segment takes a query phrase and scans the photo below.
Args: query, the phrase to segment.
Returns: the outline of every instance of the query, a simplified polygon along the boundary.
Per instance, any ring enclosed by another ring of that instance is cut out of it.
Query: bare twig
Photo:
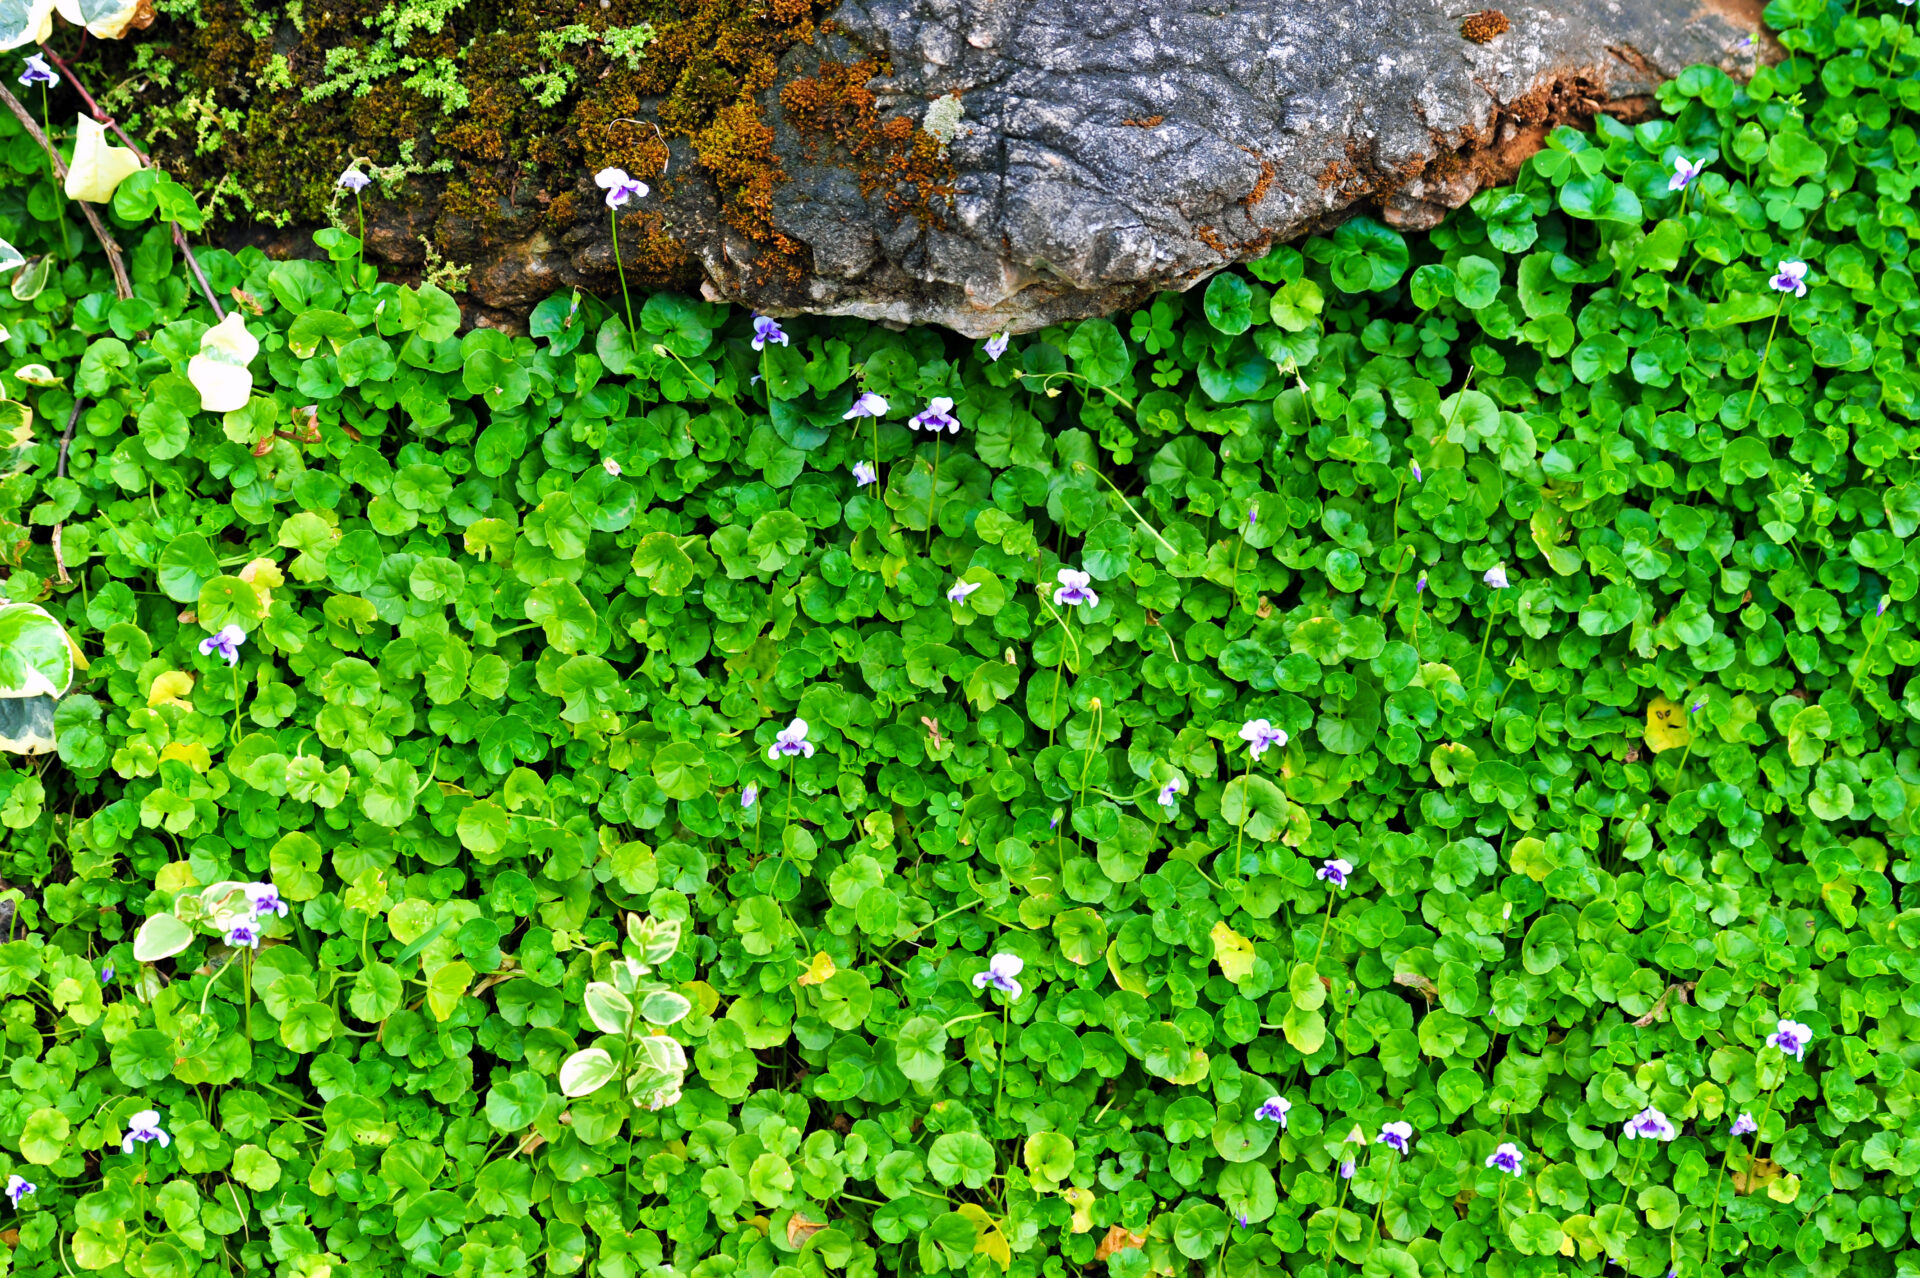
[[[64,478],[66,470],[70,447],[78,417],[85,407],[85,398],[80,396],[76,400],[60,440],[56,470],[56,478]],[[61,540],[64,522],[55,523],[52,532],[52,546],[60,585],[72,584],[63,558]]]
[[[67,63],[55,53],[43,46],[42,51],[59,70],[81,99],[97,123],[112,130],[145,167],[153,167],[150,158],[112,116],[104,113]],[[224,320],[225,313],[196,259],[180,225],[175,221],[172,225],[174,241],[181,251],[191,272],[217,320]]]
[[[79,207],[91,226],[108,259],[117,294],[123,300],[133,298],[133,290],[120,247],[108,231],[90,205],[81,201],[72,201]],[[30,113],[4,86],[0,86],[0,98],[16,117],[30,136],[45,149],[51,158],[57,181],[64,181],[67,167],[58,152]]]

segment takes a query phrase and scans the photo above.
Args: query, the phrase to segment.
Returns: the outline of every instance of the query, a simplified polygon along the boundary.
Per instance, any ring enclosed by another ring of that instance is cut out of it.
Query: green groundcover
[[[202,234],[192,192],[145,170],[93,208],[124,248],[129,297],[24,126],[0,114],[0,233],[20,252],[3,280],[0,694],[23,727],[0,768],[0,1273],[104,1278],[1022,1275],[1914,1275],[1920,1096],[1920,835],[1920,550],[1916,12],[1896,4],[1776,0],[1767,14],[1789,56],[1745,85],[1697,67],[1663,88],[1656,120],[1555,132],[1515,181],[1412,240],[1366,218],[1136,311],[989,343],[805,317],[773,322],[675,296],[549,298],[524,337],[467,330],[446,292],[379,282],[343,229],[317,236],[326,261],[194,249],[204,289],[174,239]]]

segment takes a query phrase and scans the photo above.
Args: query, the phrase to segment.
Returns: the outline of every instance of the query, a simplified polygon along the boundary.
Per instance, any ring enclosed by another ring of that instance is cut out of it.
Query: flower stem
[[[1000,1114],[1000,1105],[1004,1082],[1004,1066],[1010,1028],[1010,999],[1003,1002],[1003,1028],[1000,1048],[996,1058],[996,1092],[994,1106],[994,1116],[997,1122]]]
[[[1717,1225],[1721,1214],[1719,1196],[1731,1158],[1732,1150],[1737,1143],[1736,1137],[1723,1152],[1723,1159],[1712,1197],[1713,1213],[1702,1261],[1703,1265],[1712,1264],[1714,1238],[1717,1230]]]
[[[1067,649],[1067,642],[1069,639],[1070,615],[1061,617],[1063,639],[1059,659],[1056,664],[1054,686],[1049,713],[1048,745],[1051,746],[1058,721],[1057,716],[1058,699],[1061,681],[1061,670],[1064,665]]]
[[[1770,1117],[1776,1091],[1781,1082],[1777,1081],[1769,1090],[1761,1118],[1756,1125],[1749,1153],[1749,1159],[1747,1172],[1749,1193],[1753,1188],[1755,1171],[1757,1164],[1757,1148],[1766,1120]],[[1784,1062],[1783,1069],[1782,1082],[1784,1079]]]
[[[939,431],[935,430],[935,450],[932,466],[927,513],[926,545],[929,550],[934,528],[934,511],[937,489],[937,481],[941,439]]]
[[[1485,661],[1494,621],[1494,600],[1490,599],[1486,630],[1484,634],[1474,684],[1474,688],[1476,692],[1480,689],[1481,679],[1484,672]]]
[[[1327,908],[1315,953],[1314,964],[1316,969],[1324,948],[1324,944],[1330,923],[1337,890],[1330,887],[1328,893]]]
[[[609,214],[612,231],[613,249],[616,262],[616,270],[620,280],[630,341],[637,342],[630,297],[620,253],[617,210],[610,208]]]
[[[1374,1221],[1374,1228],[1376,1236],[1380,1236],[1381,1222],[1385,1201],[1391,1191],[1394,1173],[1397,1167],[1394,1151],[1390,1147],[1388,1157],[1389,1168],[1387,1178],[1376,1206],[1376,1213]]]
[[[1883,610],[1876,619],[1876,627],[1856,668],[1849,688],[1848,701],[1857,691],[1862,674],[1866,670],[1872,654],[1883,633],[1885,625],[1885,614]]]
[[[1242,816],[1238,824],[1233,862],[1233,878],[1237,888],[1239,882],[1241,867],[1240,857],[1245,824],[1250,807],[1250,790],[1249,781],[1253,758],[1250,748],[1246,767],[1241,777],[1242,789]]]
[[[1631,1192],[1631,1181],[1636,1176],[1640,1165],[1645,1156],[1645,1141],[1641,1140],[1636,1142],[1640,1147],[1637,1151],[1632,1167],[1626,1180],[1623,1184],[1623,1191],[1620,1201],[1620,1205],[1624,1205]]]
[[[364,266],[365,244],[364,206],[360,191],[356,189],[355,194],[359,239],[356,254],[356,266],[354,280],[356,289],[360,287],[361,273]]]
[[[1787,294],[1783,291],[1771,324],[1768,336],[1747,405],[1743,413],[1741,424],[1743,428],[1750,415],[1765,368],[1780,317],[1783,311]]]
[[[1102,480],[1140,524],[1145,529],[1171,554],[1178,554],[1177,550],[1147,521],[1141,515],[1120,489],[1096,467],[1092,469],[1096,476]],[[1075,463],[1076,467],[1085,467],[1087,463]]]
[[[1391,607],[1397,591],[1397,584],[1403,575],[1406,568],[1410,566],[1417,556],[1417,552],[1412,547],[1408,547],[1409,553],[1400,567],[1396,570],[1388,591],[1384,599],[1381,610],[1382,616]]]
[[[1341,1191],[1336,1203],[1335,1215],[1329,1237],[1329,1244],[1326,1256],[1323,1262],[1323,1267],[1329,1275],[1331,1271],[1331,1261],[1344,1208],[1344,1200],[1351,1182],[1342,1178]],[[1341,1152],[1344,1153],[1344,1146]]]

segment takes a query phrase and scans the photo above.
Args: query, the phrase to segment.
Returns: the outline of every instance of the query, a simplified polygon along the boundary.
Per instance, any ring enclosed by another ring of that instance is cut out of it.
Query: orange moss
[[[922,131],[906,116],[881,117],[876,96],[866,85],[884,70],[872,60],[851,64],[822,62],[817,76],[796,78],[781,89],[780,102],[790,122],[806,142],[810,160],[823,164],[844,157],[858,177],[864,197],[883,193],[888,209],[898,215],[912,214],[934,225],[954,194],[954,172],[938,140]]]
[[[1510,20],[1501,10],[1489,9],[1468,15],[1461,25],[1461,34],[1465,39],[1478,44],[1485,44],[1510,29]]]

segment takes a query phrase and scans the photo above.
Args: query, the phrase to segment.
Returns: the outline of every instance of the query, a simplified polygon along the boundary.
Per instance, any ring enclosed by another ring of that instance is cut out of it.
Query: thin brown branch
[[[145,167],[153,167],[151,159],[115,119],[101,110],[98,104],[66,62],[50,49],[43,48],[42,52],[59,70],[81,99],[97,123],[112,130]],[[225,313],[195,257],[180,225],[176,221],[172,224],[174,241],[181,251],[191,272],[217,320],[224,320]]]
[[[133,290],[121,249],[89,204],[82,201],[71,201],[77,204],[91,226],[108,259],[117,294],[123,300],[133,298]],[[30,135],[50,155],[57,181],[64,181],[67,169],[64,161],[31,114],[4,86],[0,84],[0,97]]]

